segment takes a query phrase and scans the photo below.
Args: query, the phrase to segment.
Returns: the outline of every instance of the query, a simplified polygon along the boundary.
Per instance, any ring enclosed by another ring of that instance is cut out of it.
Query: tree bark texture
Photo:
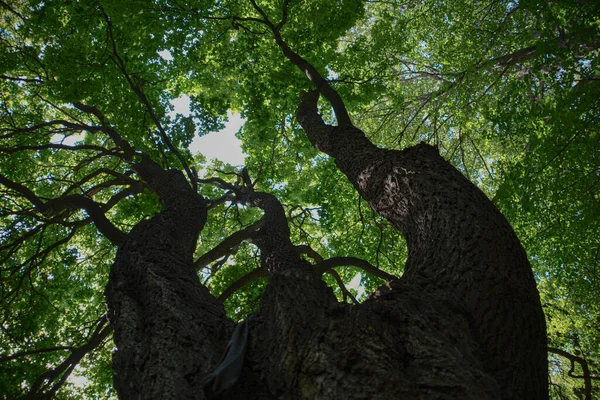
[[[333,157],[337,165],[372,208],[405,234],[410,253],[403,277],[373,297],[373,301],[386,296],[394,298],[404,296],[408,287],[447,305],[460,311],[469,328],[462,332],[477,344],[470,348],[485,374],[492,376],[497,383],[501,399],[547,399],[547,357],[545,321],[534,279],[526,254],[510,225],[486,196],[457,170],[440,156],[436,149],[424,143],[398,152],[381,149],[372,144],[359,129],[352,126],[335,127],[324,124],[317,111],[317,96],[310,94],[305,97],[297,112],[298,119],[315,147]]]
[[[114,355],[115,385],[121,399],[539,399],[547,399],[547,378],[545,322],[532,273],[524,251],[509,224],[483,193],[440,157],[434,148],[422,144],[399,152],[376,148],[354,126],[330,127],[318,117],[315,98],[299,108],[298,117],[314,146],[329,154],[371,206],[405,234],[410,251],[403,278],[387,283],[360,305],[340,304],[321,278],[322,271],[300,258],[292,243],[283,208],[274,196],[246,188],[238,194],[239,202],[264,209],[263,224],[251,240],[260,248],[262,265],[270,278],[258,312],[242,330],[243,346],[235,342],[231,347],[244,349],[235,360],[242,375],[228,374],[222,381],[216,372],[228,339],[232,337],[233,327],[219,302],[199,283],[192,260],[194,245],[207,217],[204,200],[192,190],[180,172],[166,171],[147,160],[135,168],[148,187],[159,195],[165,210],[135,227],[119,248],[106,293],[117,349]]]
[[[250,322],[250,337],[245,363],[245,371],[237,385],[228,392],[214,398],[227,399],[399,399],[500,399],[500,390],[495,379],[484,371],[477,353],[477,342],[471,333],[472,325],[468,312],[457,302],[400,282],[393,292],[385,291],[356,306],[338,303],[331,290],[323,282],[316,268],[300,258],[291,243],[283,208],[273,196],[262,193],[250,193],[243,200],[248,205],[259,206],[265,210],[264,225],[253,240],[260,248],[263,265],[269,272],[270,283],[262,299],[260,310]]]
[[[149,188],[158,194],[165,209],[150,220],[140,222],[129,234],[118,250],[106,291],[110,322],[114,329],[114,339],[117,348],[113,356],[114,384],[120,399],[203,399],[202,376],[216,366],[232,332],[233,324],[226,318],[223,307],[200,283],[193,264],[193,252],[200,232],[206,221],[206,206],[203,198],[194,192],[180,172],[164,170],[147,159],[134,169]]]

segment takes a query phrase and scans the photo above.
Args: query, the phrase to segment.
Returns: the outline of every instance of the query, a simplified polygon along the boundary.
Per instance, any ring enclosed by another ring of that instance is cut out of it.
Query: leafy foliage
[[[240,111],[246,122],[240,133],[247,166],[258,190],[275,194],[287,210],[294,245],[310,245],[321,257],[356,256],[399,276],[407,254],[401,235],[367,207],[331,160],[314,150],[294,119],[299,93],[309,88],[309,82],[281,53],[250,0],[125,2],[114,0],[22,0],[0,3],[0,215],[1,348],[0,391],[7,398],[19,398],[43,372],[61,363],[73,348],[87,343],[104,309],[103,289],[117,248],[103,236],[84,211],[68,208],[46,214],[7,181],[26,187],[42,202],[77,194],[97,201],[110,221],[125,232],[160,209],[156,195],[139,187],[108,126],[163,166],[182,169],[182,160],[204,175],[230,180],[235,168],[187,151],[193,137],[222,129],[228,110]],[[378,146],[400,149],[423,141],[436,145],[442,154],[483,190],[509,219],[529,253],[547,316],[550,345],[585,359],[595,377],[593,391],[597,396],[600,355],[600,279],[598,275],[600,218],[600,99],[600,5],[590,1],[361,1],[353,0],[289,1],[265,0],[258,3],[272,21],[279,22],[286,4],[288,17],[281,31],[287,43],[334,83],[356,122]],[[111,398],[110,336],[80,362],[57,398]],[[261,219],[259,211],[217,202],[227,191],[203,184],[198,191],[215,202],[197,248],[198,258],[235,232]],[[260,265],[256,248],[244,242],[227,255],[200,269],[199,276],[215,296]],[[582,370],[572,371],[569,359],[554,354],[549,361],[554,398],[584,398]],[[240,320],[256,309],[266,282],[258,280],[231,295],[225,302],[229,316]],[[362,297],[381,284],[381,280],[353,267],[337,269],[346,286],[358,276]],[[183,94],[191,98],[191,115],[171,115],[172,101]],[[332,277],[324,277],[342,300],[345,296]],[[95,107],[102,115],[91,113],[76,104]],[[333,121],[331,110],[323,103],[321,112]]]

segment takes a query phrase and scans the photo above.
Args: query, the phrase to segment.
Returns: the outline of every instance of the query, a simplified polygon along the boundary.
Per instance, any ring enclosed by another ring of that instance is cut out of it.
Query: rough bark
[[[291,242],[283,208],[273,196],[262,193],[246,193],[242,200],[248,205],[259,206],[265,210],[264,225],[252,241],[260,247],[263,266],[268,272],[270,283],[263,297],[259,313],[249,321],[250,338],[246,354],[245,371],[236,386],[219,398],[236,399],[333,399],[364,399],[368,398],[387,399],[407,398],[418,399],[500,399],[497,382],[486,372],[477,357],[477,343],[473,336],[469,314],[458,302],[422,291],[419,287],[398,283],[395,291],[381,293],[356,306],[339,303],[320,277],[323,270],[302,260]]]
[[[449,163],[442,159],[433,147],[423,144],[398,152],[377,148],[354,126],[333,127],[325,124],[317,112],[317,93],[305,96],[296,115],[314,146],[334,158],[337,165],[372,208],[386,218],[406,236],[409,254],[403,277],[385,290],[387,296],[401,296],[408,287],[431,296],[431,301],[443,302],[448,307],[464,311],[463,315],[470,327],[462,333],[472,337],[476,344],[470,348],[483,371],[495,378],[501,399],[547,399],[547,362],[545,321],[534,279],[526,254],[509,224],[484,194]],[[375,302],[381,295],[374,295]]]
[[[106,291],[110,322],[114,329],[114,339],[117,348],[113,356],[114,384],[120,399],[204,399],[202,376],[216,366],[232,331],[233,325],[226,317],[222,306],[200,283],[195,271],[192,257],[198,236],[206,220],[206,207],[204,199],[193,190],[179,171],[165,171],[153,162],[146,160],[134,169],[149,188],[158,194],[165,209],[150,220],[140,222],[128,235],[118,250]]]
[[[274,196],[247,188],[239,193],[239,202],[264,209],[263,225],[251,238],[261,251],[262,270],[268,271],[269,282],[258,311],[233,337],[231,348],[238,349],[228,371],[240,371],[221,378],[215,373],[225,342],[234,332],[220,305],[198,281],[191,258],[194,243],[206,217],[204,200],[193,192],[179,172],[165,172],[152,163],[137,166],[137,172],[160,197],[166,208],[157,216],[136,226],[119,249],[107,293],[110,318],[118,348],[114,356],[115,382],[120,398],[167,399],[205,398],[216,399],[399,399],[545,399],[545,352],[544,322],[526,257],[510,227],[482,194],[429,147],[421,146],[396,154],[365,145],[363,136],[356,144],[344,139],[355,152],[352,164],[334,150],[340,168],[355,180],[358,189],[376,209],[405,231],[411,251],[405,275],[371,295],[364,303],[355,306],[339,303],[320,277],[324,269],[302,260],[289,238],[290,233],[282,206]],[[366,148],[369,158],[358,150]],[[214,377],[207,386],[206,375]],[[395,157],[404,157],[401,165]]]
[[[284,209],[273,195],[254,192],[250,184],[237,194],[240,202],[264,209],[263,226],[250,238],[261,250],[262,268],[270,279],[258,313],[236,332],[231,348],[237,349],[228,373],[223,379],[215,371],[233,328],[217,300],[199,282],[192,259],[193,248],[206,219],[206,203],[188,184],[180,172],[166,171],[147,160],[135,167],[139,176],[161,199],[165,209],[150,220],[138,224],[120,245],[106,293],[117,349],[114,355],[115,385],[121,399],[218,399],[398,399],[547,399],[546,339],[544,318],[527,257],[511,227],[484,194],[439,156],[436,150],[424,144],[402,151],[388,151],[372,145],[361,131],[352,126],[334,127],[325,125],[317,113],[315,95],[306,97],[297,116],[315,147],[331,155],[369,205],[405,233],[410,252],[404,275],[373,293],[364,303],[355,306],[339,303],[320,277],[324,270],[301,259],[290,239]]]

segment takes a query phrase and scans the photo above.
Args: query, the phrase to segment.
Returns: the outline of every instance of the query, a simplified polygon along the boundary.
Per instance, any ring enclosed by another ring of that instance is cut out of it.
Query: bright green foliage
[[[530,256],[547,318],[550,345],[585,359],[592,373],[600,374],[600,196],[600,5],[592,1],[501,1],[432,0],[416,1],[290,0],[287,21],[281,31],[284,40],[332,81],[344,100],[355,123],[379,146],[399,149],[424,141],[437,146],[441,153],[491,198],[513,225]],[[173,146],[204,176],[218,176],[229,181],[234,168],[186,151],[193,137],[220,130],[229,110],[240,112],[247,121],[239,133],[251,178],[257,179],[256,189],[276,194],[287,211],[294,245],[309,245],[323,257],[352,256],[363,258],[383,270],[400,276],[407,254],[401,235],[366,205],[332,161],[312,148],[293,116],[301,91],[311,88],[308,79],[283,56],[249,0],[218,1],[16,0],[0,3],[0,174],[31,189],[40,199],[52,199],[64,193],[91,193],[96,202],[107,203],[124,189],[103,184],[114,177],[109,171],[127,175],[131,166],[105,151],[115,146],[105,132],[86,132],[57,125],[25,130],[52,120],[98,125],[98,119],[74,107],[77,102],[96,107],[132,146],[170,168],[182,168],[134,88],[142,91]],[[117,248],[102,236],[81,210],[63,214],[65,224],[34,212],[27,198],[0,184],[0,337],[1,357],[24,351],[85,344],[95,321],[104,313],[103,289]],[[57,398],[110,398],[111,392],[110,338],[82,360],[74,374],[86,379],[70,379]],[[70,352],[63,350],[28,355],[0,363],[0,393],[7,398],[21,397],[40,374],[62,362]],[[235,281],[261,265],[256,247],[243,242],[233,253],[200,270],[198,275],[217,297]],[[204,254],[234,232],[260,219],[260,211],[224,203],[212,208],[195,255]],[[105,214],[115,225],[126,232],[161,209],[155,194],[140,190],[118,200]],[[583,379],[569,377],[569,360],[552,354],[550,367],[553,398],[583,398]],[[243,288],[226,300],[227,313],[237,321],[257,309],[266,283],[263,278]],[[383,281],[355,268],[336,269],[347,285],[360,274],[363,298]],[[281,20],[283,0],[264,0],[257,2],[275,24]],[[170,115],[172,100],[184,94],[191,98],[191,116]],[[226,191],[203,184],[198,190],[209,199],[219,199]],[[77,150],[50,145],[75,133]],[[324,280],[344,299],[335,279],[325,274]],[[324,119],[334,122],[329,106],[322,103]],[[573,374],[583,375],[577,363]]]

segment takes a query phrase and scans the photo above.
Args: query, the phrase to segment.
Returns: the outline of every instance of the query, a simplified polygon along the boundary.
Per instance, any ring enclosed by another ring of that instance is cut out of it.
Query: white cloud
[[[173,58],[169,50],[163,50],[158,52],[159,56],[165,60],[168,61],[172,60]]]

